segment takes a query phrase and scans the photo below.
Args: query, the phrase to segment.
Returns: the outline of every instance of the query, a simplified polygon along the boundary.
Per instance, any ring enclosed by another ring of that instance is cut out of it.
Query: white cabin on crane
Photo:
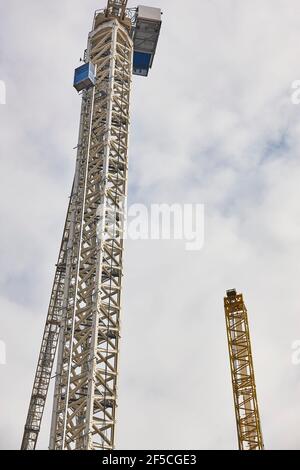
[[[154,57],[159,37],[162,22],[161,19],[162,13],[160,8],[156,8],[145,6],[138,6],[137,10],[136,23],[133,37],[134,45],[133,68],[133,74],[143,76],[147,76],[150,68],[152,67]]]

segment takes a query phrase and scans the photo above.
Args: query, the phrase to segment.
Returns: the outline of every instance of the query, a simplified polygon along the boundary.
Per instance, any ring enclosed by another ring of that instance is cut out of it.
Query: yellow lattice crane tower
[[[235,289],[227,291],[224,303],[231,372],[234,401],[238,438],[239,450],[263,450],[264,447],[259,414],[251,347],[247,310],[243,300],[243,294],[237,294]]]

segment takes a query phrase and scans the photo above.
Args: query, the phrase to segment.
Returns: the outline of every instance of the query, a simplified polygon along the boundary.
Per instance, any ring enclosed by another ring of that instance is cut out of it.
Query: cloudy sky
[[[223,307],[225,290],[234,287],[244,294],[249,314],[258,395],[265,446],[269,449],[300,449],[300,366],[292,362],[292,345],[300,335],[300,107],[291,102],[293,80],[300,79],[299,49],[300,39],[300,0],[148,0],[148,6],[161,6],[164,12],[162,32],[152,71],[148,78],[134,77],[131,116],[129,203],[201,203],[205,205],[205,244],[201,251],[187,252],[182,241],[126,241],[117,440],[117,448],[234,449],[237,445]],[[35,0],[0,0],[0,76],[7,88],[6,105],[0,105],[0,152],[1,158],[0,197],[0,303],[1,315],[0,340],[6,343],[7,361],[0,368],[0,449],[19,448],[26,416],[74,169],[79,119],[80,99],[72,87],[73,71],[83,53],[95,9],[104,7],[104,0],[54,0],[50,2]],[[47,409],[39,447],[47,449],[50,404]]]

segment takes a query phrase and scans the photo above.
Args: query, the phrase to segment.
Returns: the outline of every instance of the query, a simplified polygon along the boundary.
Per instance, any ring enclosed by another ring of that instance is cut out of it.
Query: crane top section
[[[227,290],[226,293],[227,297],[230,298],[235,298],[237,294],[236,289],[229,289],[231,290]]]
[[[107,6],[105,10],[105,16],[108,17],[114,17],[119,18],[123,21],[126,15],[126,9],[128,1],[129,0],[108,0]]]
[[[226,291],[226,296],[224,299],[224,305],[227,311],[233,313],[243,309],[243,295],[237,293],[236,289],[231,289]]]
[[[135,8],[127,8],[128,0],[108,0],[106,10],[96,10],[93,27],[94,32],[100,25],[109,20],[116,18],[127,30],[133,41],[133,74],[144,76],[148,76],[149,70],[152,66],[156,50],[161,28],[161,22],[162,12],[160,8],[151,7],[140,5]]]
[[[149,71],[152,66],[160,33],[162,12],[160,8],[149,7],[140,5],[136,8],[127,8],[128,0],[108,0],[106,9],[97,10],[94,17],[93,30],[90,34],[90,38],[97,33],[99,27],[110,20],[117,19],[127,31],[131,37],[133,44],[133,63],[132,74],[142,76],[148,76]],[[85,64],[76,69],[73,85],[78,92],[94,86],[96,81],[94,65],[86,57]]]

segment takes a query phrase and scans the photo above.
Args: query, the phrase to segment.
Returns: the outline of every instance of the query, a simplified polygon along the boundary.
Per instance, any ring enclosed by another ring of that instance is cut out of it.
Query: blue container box
[[[76,67],[74,78],[74,88],[79,92],[85,89],[87,89],[95,85],[96,80],[95,73],[95,67],[93,63],[89,62],[88,62],[77,68]]]
[[[157,8],[142,6],[138,6],[136,22],[133,38],[134,47],[133,70],[133,74],[138,75],[147,76],[150,68],[151,68],[155,54],[161,27],[161,10]]]
[[[146,53],[142,52],[134,51],[133,62],[133,73],[136,75],[147,76],[148,74],[151,62],[152,56],[150,53]]]

